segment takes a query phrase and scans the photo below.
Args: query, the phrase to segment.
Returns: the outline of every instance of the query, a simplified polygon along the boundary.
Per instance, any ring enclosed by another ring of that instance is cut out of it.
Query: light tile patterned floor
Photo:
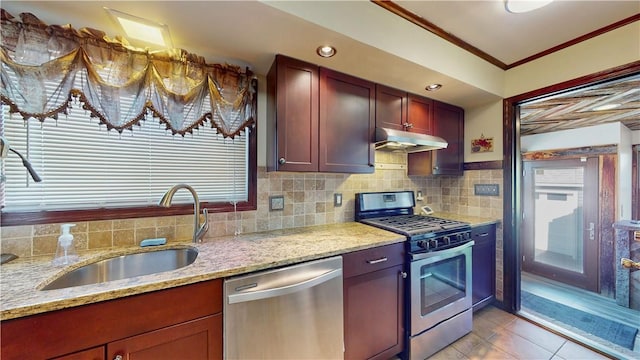
[[[446,348],[429,358],[430,360],[467,359],[528,359],[577,360],[608,359],[604,356],[590,350],[507,312],[500,310],[492,305],[474,314],[473,323],[473,331]]]

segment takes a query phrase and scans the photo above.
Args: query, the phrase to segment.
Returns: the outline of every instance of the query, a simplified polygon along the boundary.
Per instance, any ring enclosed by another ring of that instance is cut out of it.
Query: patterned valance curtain
[[[154,52],[131,47],[122,39],[109,39],[102,31],[86,28],[77,30],[68,25],[46,25],[30,13],[22,13],[19,20],[1,9],[1,101],[9,106],[11,113],[19,113],[24,119],[35,118],[41,121],[56,119],[70,107],[79,104],[108,128],[122,132],[125,128],[130,130],[150,113],[175,135],[189,133],[208,122],[225,137],[233,137],[255,122],[253,75],[250,70],[224,64],[207,64],[202,57],[177,49]]]

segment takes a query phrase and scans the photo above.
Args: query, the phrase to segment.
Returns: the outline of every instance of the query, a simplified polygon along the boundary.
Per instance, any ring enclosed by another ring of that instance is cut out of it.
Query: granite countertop
[[[457,213],[437,212],[437,211],[430,215],[431,216],[452,220],[460,221],[470,223],[472,227],[499,223],[500,221],[499,219],[475,216],[456,214]]]
[[[0,320],[6,320],[158,290],[219,278],[227,277],[346,253],[405,241],[404,236],[355,222],[343,223],[247,234],[209,239],[197,244],[189,243],[169,245],[143,249],[136,247],[115,250],[80,253],[80,262],[65,268],[56,267],[51,264],[51,257],[19,259],[3,265],[0,269]],[[199,255],[193,264],[177,270],[90,285],[85,285],[63,289],[42,291],[38,289],[60,275],[88,263],[107,258],[142,251],[191,246],[198,249]]]

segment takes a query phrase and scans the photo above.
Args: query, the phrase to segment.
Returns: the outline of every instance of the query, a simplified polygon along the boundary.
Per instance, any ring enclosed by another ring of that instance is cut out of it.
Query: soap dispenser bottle
[[[55,256],[53,260],[53,264],[57,266],[63,265],[67,265],[77,261],[78,257],[73,241],[74,237],[70,232],[70,228],[77,224],[61,224],[61,234],[58,239],[57,249]]]

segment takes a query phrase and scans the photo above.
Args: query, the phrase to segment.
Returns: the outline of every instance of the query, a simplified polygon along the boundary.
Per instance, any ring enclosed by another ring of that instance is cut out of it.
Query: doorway
[[[526,261],[526,254],[523,262],[527,215],[525,196],[525,180],[523,173],[527,164],[521,150],[521,135],[529,132],[533,125],[524,123],[520,120],[532,114],[557,114],[555,121],[539,121],[533,127],[560,130],[579,127],[578,123],[571,124],[571,119],[578,120],[581,116],[575,116],[576,106],[566,105],[561,112],[546,111],[540,107],[545,99],[563,93],[583,105],[599,101],[599,94],[585,97],[583,90],[595,85],[626,78],[633,80],[640,76],[640,61],[627,65],[546,87],[506,99],[504,103],[504,208],[510,210],[504,212],[503,257],[504,268],[503,305],[509,310],[611,356],[625,358],[636,358],[640,352],[640,335],[636,336],[635,345],[622,348],[600,340],[587,330],[578,334],[559,321],[549,318],[542,318],[524,312],[526,305],[539,298],[523,296],[527,293],[537,295],[584,312],[600,312],[601,317],[637,328],[640,323],[640,313],[636,310],[617,306],[610,296],[615,287],[607,290],[607,279],[613,279],[617,268],[616,262],[609,262],[610,266],[602,266],[597,277],[601,279],[600,294],[585,290],[584,286],[578,287],[522,271]],[[602,223],[614,222],[618,215],[613,211],[600,211],[598,217]],[[599,182],[615,181],[618,170],[601,172]],[[633,198],[634,218],[638,215],[638,182],[636,173]],[[602,241],[598,256],[614,258],[609,254],[611,247],[607,241]],[[609,236],[610,227],[595,225],[601,239]],[[600,206],[614,198],[613,193],[602,192],[599,198]],[[521,112],[521,105],[539,103],[538,109],[529,108],[528,112]],[[562,139],[564,149],[576,147],[565,144],[572,143],[572,137]],[[591,329],[599,330],[608,328],[598,324]],[[621,93],[616,89],[608,95],[614,96]],[[546,158],[547,152],[540,152],[540,159]],[[569,316],[573,319],[582,319],[582,316]],[[602,118],[590,124],[606,121]],[[558,313],[559,306],[551,305]],[[563,316],[566,311],[559,311]],[[604,331],[611,334],[615,331]]]
[[[598,281],[599,266],[598,201],[598,157],[557,160],[552,161],[538,160],[524,162],[523,197],[522,271],[595,292],[599,292]]]

